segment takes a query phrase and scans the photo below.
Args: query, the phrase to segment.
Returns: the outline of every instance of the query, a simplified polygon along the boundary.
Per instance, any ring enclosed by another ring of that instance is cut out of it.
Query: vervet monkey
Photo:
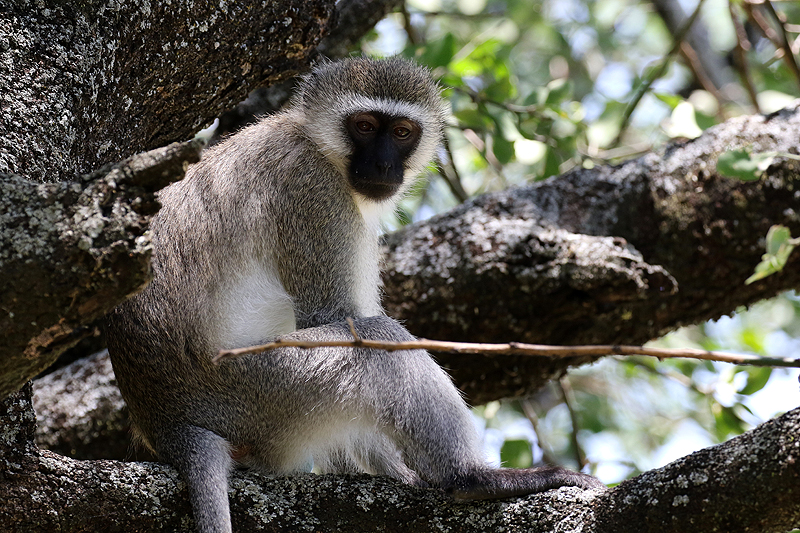
[[[160,193],[161,209],[152,221],[153,281],[140,293],[107,315],[108,342],[116,377],[140,440],[187,479],[197,528],[203,533],[230,532],[227,474],[235,463],[270,473],[309,471],[313,463],[323,472],[364,472],[390,476],[411,485],[442,488],[463,499],[504,498],[568,485],[589,488],[603,486],[596,478],[555,467],[519,470],[488,467],[469,410],[446,373],[422,350],[394,352],[360,348],[281,349],[213,364],[210,359],[222,348],[238,348],[281,338],[312,340],[352,340],[346,317],[351,317],[361,338],[391,341],[413,340],[411,334],[384,313],[380,304],[378,230],[379,217],[391,209],[433,157],[443,135],[445,108],[429,71],[403,59],[353,59],[319,65],[305,78],[287,109],[264,119],[211,148],[183,179]]]

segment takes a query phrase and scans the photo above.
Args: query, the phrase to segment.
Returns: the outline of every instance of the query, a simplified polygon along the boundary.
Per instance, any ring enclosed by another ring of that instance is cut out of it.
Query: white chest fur
[[[353,284],[352,288],[354,300],[362,316],[375,316],[383,313],[380,301],[381,288],[379,250],[378,241],[380,230],[380,218],[386,211],[394,208],[394,201],[378,203],[356,196],[356,203],[364,223],[362,227],[360,238],[353,259],[355,263]]]
[[[221,347],[226,349],[244,347],[266,342],[277,336],[295,331],[296,325],[293,302],[272,266],[253,259],[230,280],[220,297],[218,309],[222,325],[218,342]],[[347,280],[357,312],[362,316],[375,316],[383,313],[380,303],[380,274],[378,240],[381,213],[393,207],[392,203],[386,202],[382,204],[359,199],[356,203],[364,222],[360,229],[354,254],[348,258],[353,261],[352,278]]]
[[[240,276],[232,281],[222,297],[222,301],[220,306],[225,323],[220,334],[220,345],[225,348],[244,347],[268,341],[278,335],[289,333],[296,329],[293,304],[290,296],[283,287],[274,270],[266,268],[262,265],[253,263],[243,270]]]

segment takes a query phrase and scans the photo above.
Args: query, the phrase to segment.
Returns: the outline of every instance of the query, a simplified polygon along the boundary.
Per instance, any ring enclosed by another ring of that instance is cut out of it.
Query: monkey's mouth
[[[355,191],[371,200],[378,201],[387,200],[396,194],[400,187],[401,183],[382,183],[369,180],[352,184]]]
[[[389,199],[398,192],[403,182],[403,175],[402,171],[391,171],[383,173],[376,172],[368,176],[360,172],[351,172],[349,178],[351,185],[355,191],[369,199],[376,201],[381,201]]]

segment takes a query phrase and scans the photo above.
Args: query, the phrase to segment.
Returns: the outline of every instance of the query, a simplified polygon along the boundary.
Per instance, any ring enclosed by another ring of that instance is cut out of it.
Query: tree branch
[[[150,240],[144,233],[158,206],[154,193],[171,182],[182,178],[189,163],[198,161],[202,142],[193,141],[172,145],[134,156],[120,163],[72,181],[49,184],[36,183],[14,175],[0,177],[0,328],[5,340],[0,346],[0,399],[15,390],[55,361],[59,354],[93,331],[90,325],[149,280]]]
[[[52,363],[57,355],[96,330],[90,323],[148,281],[149,242],[143,234],[157,206],[153,193],[168,183],[183,176],[186,164],[198,160],[200,143],[160,148],[122,162],[104,177],[90,171],[128,155],[178,139],[191,138],[200,127],[243,98],[249,85],[282,80],[305,69],[333,14],[333,0],[284,0],[268,4],[243,2],[200,6],[188,1],[148,4],[104,0],[92,3],[14,2],[0,11],[0,259],[0,325],[7,340],[0,349],[0,377],[0,397],[5,396]],[[63,180],[60,184],[38,186],[38,182]],[[214,82],[207,82],[209,72],[214,72]]]
[[[789,70],[794,76],[799,87],[800,87],[800,68],[796,60],[787,34],[785,17],[782,17],[775,9],[770,0],[763,0],[762,3],[773,18],[778,28],[777,34],[773,36],[769,31],[764,33],[772,40],[777,49],[784,51],[783,58]],[[745,8],[749,7],[750,2],[745,2]]]
[[[143,3],[112,0],[73,3],[57,1],[30,2],[26,0],[7,4],[0,12],[0,117],[0,172],[18,173],[38,182],[68,179],[139,152],[190,138],[201,128],[245,97],[249,88],[288,78],[307,67],[312,53],[326,31],[334,8],[334,0],[283,0],[265,3],[252,1],[199,3],[188,0]]]
[[[800,153],[800,103],[770,116],[739,117],[708,130],[696,140],[671,143],[661,151],[618,165],[581,169],[538,183],[478,197],[451,211],[387,236],[385,245],[384,302],[389,315],[398,318],[418,337],[474,342],[503,342],[510,339],[532,344],[640,344],[680,326],[715,318],[788,289],[800,287],[800,254],[794,254],[782,272],[747,286],[743,285],[764,253],[764,237],[772,224],[785,224],[794,235],[800,234],[800,215],[796,195],[800,165],[791,159],[777,158],[758,182],[742,182],[716,174],[716,157],[728,149],[751,147],[754,152]],[[529,394],[566,371],[567,362],[511,356],[495,357],[437,354],[437,358],[452,374],[474,403]],[[570,361],[572,365],[587,363],[589,358]]]
[[[268,477],[236,471],[232,476],[230,494],[234,530],[294,531],[309,528],[325,531],[481,532],[530,531],[543,532],[573,530],[580,524],[581,532],[639,532],[784,531],[800,525],[800,504],[795,491],[800,482],[800,439],[800,409],[796,409],[724,444],[702,450],[664,467],[646,473],[605,492],[565,488],[514,500],[456,503],[439,490],[414,488],[385,478],[366,476],[317,476],[308,474],[285,477]],[[171,467],[152,463],[122,463],[115,461],[74,461],[43,450],[35,468],[0,479],[0,529],[17,532],[50,530],[79,531],[192,531],[186,487]]]
[[[704,87],[715,95],[719,95],[720,89],[724,90],[728,84],[734,81],[730,67],[726,62],[724,54],[715,49],[711,44],[708,27],[702,15],[689,29],[683,40],[695,54],[699,68],[707,76],[712,87]],[[664,22],[668,32],[674,36],[678,34],[685,23],[688,17],[684,10],[683,5],[679,0],[652,0],[651,2]]]
[[[316,58],[318,54],[333,59],[345,57],[355,48],[359,40],[372,29],[384,17],[402,3],[400,0],[341,0],[336,3],[335,22],[329,33],[320,43],[312,57]],[[277,112],[289,98],[296,81],[293,77],[281,83],[256,88],[240,103],[230,110],[220,115],[218,126],[211,141],[213,143],[257,120],[262,116]]]
[[[283,347],[298,347],[308,349],[330,346],[339,347],[363,347],[391,351],[422,349],[441,353],[456,354],[506,355],[560,358],[617,356],[647,356],[661,359],[674,358],[687,358],[747,365],[800,368],[800,359],[790,358],[772,358],[753,355],[694,349],[673,349],[618,345],[564,346],[536,345],[515,342],[499,344],[454,342],[424,339],[398,342],[362,339],[351,329],[354,339],[346,341],[304,341],[292,339],[280,339],[264,344],[242,348],[220,350],[212,360],[216,364],[226,359],[267,352]]]
[[[619,132],[616,137],[611,143],[612,148],[619,145],[628,126],[630,118],[643,97],[647,93],[654,82],[664,75],[674,56],[680,51],[682,42],[686,37],[699,15],[702,7],[705,0],[698,0],[697,4],[693,13],[684,21],[673,37],[673,47],[661,60],[660,64],[647,74],[626,106],[620,121]]]
[[[661,468],[646,473],[624,482],[598,498],[595,504],[598,532],[635,533],[646,531],[669,533],[728,531],[784,532],[800,526],[800,501],[797,497],[797,489],[800,484],[800,461],[796,460],[800,452],[800,409],[795,409],[723,444],[701,450]]]
[[[385,292],[389,314],[401,318],[414,334],[476,343],[515,339],[532,344],[614,344],[644,342],[676,326],[711,318],[793,287],[800,287],[800,270],[796,253],[782,272],[748,286],[742,285],[763,253],[763,237],[772,223],[783,223],[800,235],[796,198],[798,162],[777,158],[759,183],[741,183],[714,175],[715,155],[727,148],[751,144],[756,151],[798,151],[800,115],[797,107],[769,117],[743,117],[711,130],[695,141],[670,145],[663,156],[652,155],[618,166],[578,171],[525,188],[483,196],[448,214],[408,228],[388,238]],[[40,444],[68,453],[73,449],[83,457],[98,457],[88,449],[93,445],[110,453],[105,457],[124,457],[128,448],[126,418],[109,363],[99,366],[89,360],[87,370],[67,369],[47,378],[52,395],[37,403],[40,425]],[[474,405],[505,397],[525,397],[566,372],[569,366],[589,363],[595,356],[560,359],[512,355],[436,354]],[[71,384],[85,381],[97,370],[103,376],[92,379],[91,395],[77,394],[81,408],[69,409]],[[68,411],[99,415],[74,417]],[[589,236],[584,234],[627,236],[623,238]],[[95,443],[80,440],[94,435]]]

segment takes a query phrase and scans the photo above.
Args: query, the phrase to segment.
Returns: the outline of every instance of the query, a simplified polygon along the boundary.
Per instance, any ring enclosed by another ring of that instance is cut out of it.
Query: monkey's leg
[[[392,440],[386,435],[380,432],[376,432],[360,441],[354,448],[355,461],[360,465],[363,471],[374,474],[389,476],[408,484],[423,487],[429,486],[415,471],[410,468],[403,459],[399,450]]]
[[[287,349],[283,364],[290,365],[292,375],[303,379],[283,392],[290,395],[300,390],[335,390],[340,392],[335,402],[319,398],[314,403],[316,413],[322,417],[319,405],[328,405],[337,411],[351,413],[354,420],[362,417],[375,422],[375,437],[355,440],[352,457],[368,471],[387,475],[409,483],[420,485],[420,481],[450,491],[458,498],[471,499],[508,497],[542,491],[566,485],[590,488],[603,486],[596,478],[558,468],[530,469],[492,469],[486,463],[470,412],[448,375],[422,350],[389,352],[362,348],[352,349],[324,348],[302,353],[297,349]],[[400,324],[385,316],[354,319],[355,330],[362,339],[405,341],[414,339]],[[335,340],[352,338],[349,327],[342,322],[292,333],[285,337],[307,340]],[[306,401],[301,396],[294,403]]]
[[[315,456],[314,463],[321,473],[367,473],[375,475],[385,475],[412,485],[427,487],[427,483],[421,480],[417,474],[406,465],[397,447],[391,439],[376,428],[361,427],[350,427],[348,437],[329,449],[322,448],[323,452]]]
[[[405,463],[427,482],[451,492],[459,499],[486,499],[510,497],[545,491],[563,486],[575,486],[583,488],[598,488],[603,486],[597,478],[558,467],[522,469],[493,469],[485,463],[479,440],[468,408],[444,371],[423,350],[373,356],[383,378],[375,392],[387,391],[387,397],[377,400],[376,405],[385,407],[378,415],[402,452]],[[397,384],[386,383],[387,376],[397,376]],[[400,390],[405,400],[395,397]]]
[[[181,475],[187,483],[195,521],[199,533],[231,533],[231,527],[228,494],[228,477],[232,463],[229,446],[226,440],[211,431],[194,426],[183,426],[159,433],[154,443],[159,456],[176,467]]]

